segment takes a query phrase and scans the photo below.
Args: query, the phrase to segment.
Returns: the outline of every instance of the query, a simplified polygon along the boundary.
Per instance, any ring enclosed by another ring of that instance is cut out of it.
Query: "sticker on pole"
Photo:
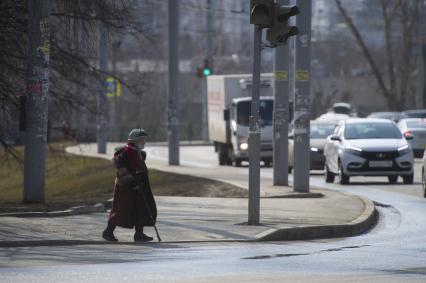
[[[306,70],[297,70],[296,73],[296,81],[309,81],[309,72]]]
[[[288,79],[288,73],[285,71],[276,71],[275,74],[275,80],[280,81],[287,81]]]
[[[109,98],[120,97],[121,95],[121,82],[113,77],[107,77],[106,80],[106,96]]]

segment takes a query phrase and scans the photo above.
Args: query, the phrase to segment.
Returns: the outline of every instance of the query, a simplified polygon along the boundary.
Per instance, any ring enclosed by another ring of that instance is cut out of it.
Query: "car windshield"
[[[426,118],[426,111],[415,111],[411,112],[404,112],[405,116],[409,118]]]
[[[324,138],[324,139],[328,137],[328,136],[332,134],[335,127],[335,124],[311,124],[310,127],[310,137],[313,138],[317,138],[319,139]]]
[[[407,128],[410,129],[415,128],[420,129],[418,128],[425,129],[426,129],[426,119],[420,119],[418,120],[406,121]]]
[[[345,114],[349,115],[351,113],[351,109],[347,107],[343,106],[334,106],[333,109],[334,112],[340,114]]]
[[[273,101],[271,100],[260,100],[259,107],[259,113],[262,127],[263,126],[268,126],[272,125],[273,105]],[[245,126],[249,126],[249,119],[251,111],[251,101],[242,101],[237,104],[237,123],[240,125]]]
[[[394,124],[388,123],[355,123],[353,124],[347,124],[345,128],[344,137],[347,139],[398,139],[402,138],[402,135],[398,128]]]

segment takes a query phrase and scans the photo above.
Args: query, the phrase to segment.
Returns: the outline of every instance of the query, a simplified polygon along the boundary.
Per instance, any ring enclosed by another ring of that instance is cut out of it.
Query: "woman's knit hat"
[[[128,137],[128,142],[136,142],[148,136],[144,129],[133,129],[130,133]]]

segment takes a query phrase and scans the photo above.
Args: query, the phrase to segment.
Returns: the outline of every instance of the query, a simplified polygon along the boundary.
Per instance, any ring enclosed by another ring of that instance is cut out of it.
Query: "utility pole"
[[[97,120],[97,137],[98,153],[106,154],[107,135],[106,122],[106,112],[107,108],[106,89],[106,83],[107,61],[108,60],[107,43],[108,31],[106,25],[101,20],[99,23],[99,61],[100,81],[99,86],[97,114],[96,116]]]
[[[48,107],[49,78],[50,50],[50,30],[49,26],[50,6],[50,0],[28,0],[28,54],[27,77],[27,95],[25,105],[26,110],[25,125],[25,146],[24,169],[24,180],[23,203],[44,203],[46,149],[47,139]]]
[[[290,103],[289,112],[290,110],[289,117],[290,123],[293,121],[294,117],[295,85],[295,75],[296,53],[296,41],[297,37],[290,37],[288,41],[289,49],[289,72],[288,76],[289,80],[289,105]],[[295,25],[296,25],[295,17],[290,19],[290,24]],[[294,5],[296,4],[296,0],[291,0],[289,4]]]
[[[169,19],[168,28],[168,58],[169,62],[168,87],[168,141],[169,165],[179,165],[179,90],[178,80],[179,72],[179,10],[180,0],[168,0],[168,15]]]
[[[110,99],[110,109],[109,122],[111,129],[111,140],[115,142],[119,141],[119,133],[117,125],[117,119],[118,121],[117,112],[117,104],[119,97],[118,99],[117,92],[117,83],[118,85],[117,78],[117,54],[121,45],[121,41],[115,41],[112,45],[112,72],[114,79],[114,94]]]
[[[80,63],[80,81],[77,90],[80,97],[80,105],[79,118],[78,126],[79,124],[78,137],[78,141],[87,141],[88,137],[88,114],[86,109],[87,101],[88,86],[87,82],[88,72],[87,67]],[[79,52],[83,58],[88,61],[89,53],[88,51],[89,47],[88,45],[89,41],[88,29],[87,25],[84,20],[80,20],[80,36],[78,40],[79,42]],[[79,2],[82,8],[82,10],[87,11],[90,9],[88,1],[84,0]]]
[[[289,50],[288,45],[283,45],[275,48],[274,51],[274,91],[273,134],[273,185],[278,186],[288,186],[288,119],[289,115],[288,111],[289,107],[289,82],[288,78],[289,68]],[[289,0],[278,0],[277,3],[281,5],[289,5]]]
[[[294,120],[294,191],[299,192],[309,192],[309,179],[310,157],[310,74],[310,55],[311,33],[311,0],[297,1],[300,12],[300,14],[296,19],[297,26],[299,30],[299,34],[296,40],[296,89],[294,105],[295,105]]]
[[[202,82],[202,96],[203,94],[202,101],[202,139],[207,142],[208,138],[208,97],[207,82],[208,76],[204,75]],[[211,28],[212,20],[212,0],[206,0],[206,28],[205,47],[204,49],[206,54],[204,59],[211,63],[212,59],[211,52],[211,34],[212,26]]]
[[[423,17],[426,16],[425,10],[426,8],[424,1],[419,1],[419,20],[418,27],[417,54],[417,76],[416,99],[416,105],[419,109],[424,107],[425,83],[425,49],[426,33],[425,29],[426,25]]]
[[[254,38],[253,61],[253,75],[252,79],[253,83],[252,91],[251,112],[249,127],[249,206],[248,225],[258,225],[260,216],[259,214],[260,210],[260,138],[259,113],[260,79],[261,57],[261,49],[262,27],[255,25],[254,28]]]

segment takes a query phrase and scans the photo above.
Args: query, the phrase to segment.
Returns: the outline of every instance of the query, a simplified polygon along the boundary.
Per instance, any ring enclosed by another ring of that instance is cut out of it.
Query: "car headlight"
[[[312,147],[309,149],[313,152],[317,152],[320,150],[318,148]]]
[[[240,150],[247,150],[248,148],[248,143],[244,143],[246,142],[240,144]]]
[[[346,146],[345,149],[345,151],[349,153],[354,155],[361,156],[362,154],[362,149],[356,147],[350,146]]]
[[[405,145],[403,146],[399,148],[398,147],[398,152],[400,156],[403,155],[407,154],[411,152],[411,148],[407,145]]]

